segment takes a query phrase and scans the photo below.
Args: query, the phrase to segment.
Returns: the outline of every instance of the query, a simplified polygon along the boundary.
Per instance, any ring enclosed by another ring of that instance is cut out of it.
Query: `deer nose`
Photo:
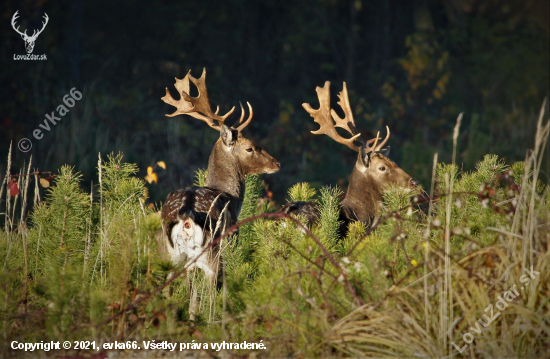
[[[412,189],[413,188],[414,188],[418,186],[418,181],[417,181],[413,178],[412,177],[409,181],[409,183]]]
[[[279,169],[281,166],[280,162],[276,162],[275,164]]]

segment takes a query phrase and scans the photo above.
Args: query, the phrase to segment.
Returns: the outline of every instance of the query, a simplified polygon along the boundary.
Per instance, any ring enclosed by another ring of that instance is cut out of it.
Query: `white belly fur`
[[[173,249],[169,244],[167,247],[173,264],[177,265],[195,262],[189,265],[188,270],[191,271],[197,268],[201,268],[210,279],[214,279],[217,275],[217,266],[212,257],[212,249],[203,250],[212,241],[204,238],[204,230],[192,220],[189,218],[185,220],[181,220],[172,228],[171,235],[172,242],[174,245]]]

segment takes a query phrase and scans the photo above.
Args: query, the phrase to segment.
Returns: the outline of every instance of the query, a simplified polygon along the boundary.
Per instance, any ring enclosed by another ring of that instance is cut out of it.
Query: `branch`
[[[260,218],[287,218],[295,223],[310,237],[311,237],[322,250],[324,254],[343,277],[348,290],[352,295],[359,306],[362,306],[364,303],[358,296],[348,279],[345,273],[343,273],[340,267],[333,257],[321,243],[319,239],[315,236],[298,220],[283,213],[264,213],[246,219],[233,225],[224,233],[204,248],[200,255],[199,255],[185,265],[183,269],[178,272],[162,285],[158,287],[153,291],[145,295],[116,314],[95,326],[98,327],[107,324],[125,313],[134,309],[140,304],[148,299],[155,294],[160,292],[178,277],[184,273],[193,264],[208,250],[227,236],[231,234],[241,226]]]
[[[35,171],[37,172],[33,172],[26,174],[16,175],[12,175],[1,177],[0,178],[1,179],[8,177],[12,178],[19,177],[32,176],[36,175],[49,174],[50,178],[54,176],[51,171]]]

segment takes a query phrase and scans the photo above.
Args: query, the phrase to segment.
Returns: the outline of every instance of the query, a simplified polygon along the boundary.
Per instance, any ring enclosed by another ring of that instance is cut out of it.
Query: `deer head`
[[[165,116],[172,117],[182,114],[186,114],[207,123],[209,127],[220,131],[220,138],[216,143],[210,156],[206,183],[207,187],[215,188],[236,196],[241,197],[244,193],[244,185],[245,175],[250,174],[273,173],[279,170],[281,164],[260,147],[242,135],[242,130],[248,126],[252,120],[253,116],[252,106],[247,102],[249,110],[249,115],[245,122],[245,112],[241,104],[241,117],[234,125],[229,127],[225,123],[226,119],[234,112],[234,107],[224,115],[218,115],[219,107],[214,113],[211,109],[205,82],[206,69],[198,80],[189,73],[181,80],[176,78],[175,87],[180,95],[180,100],[175,100],[166,88],[166,95],[161,99],[166,103],[176,107],[176,112]],[[190,80],[197,88],[199,93],[197,97],[189,96]]]
[[[12,17],[11,23],[14,30],[19,34],[20,34],[25,43],[25,46],[27,53],[31,54],[34,48],[35,42],[39,34],[43,31],[47,24],[49,19],[46,13],[44,15],[44,22],[42,22],[42,29],[33,31],[33,35],[29,36],[27,35],[26,30],[23,33],[19,31],[19,25],[16,29],[16,21],[18,17],[18,10]]]
[[[391,135],[387,126],[387,134],[384,140],[380,142],[379,133],[373,139],[365,140],[357,130],[354,121],[349,101],[346,83],[344,82],[342,91],[338,95],[339,100],[338,104],[344,112],[344,118],[340,118],[334,110],[330,108],[330,83],[328,80],[323,87],[317,87],[316,91],[320,104],[320,108],[316,110],[306,103],[302,104],[304,108],[321,127],[311,133],[316,134],[325,134],[335,141],[344,145],[358,153],[357,161],[350,179],[348,191],[341,205],[354,213],[354,219],[365,221],[373,217],[377,205],[382,199],[382,189],[391,184],[411,189],[419,184],[388,158],[389,148],[383,148]],[[344,138],[336,131],[336,127],[340,127],[349,133],[352,137]]]

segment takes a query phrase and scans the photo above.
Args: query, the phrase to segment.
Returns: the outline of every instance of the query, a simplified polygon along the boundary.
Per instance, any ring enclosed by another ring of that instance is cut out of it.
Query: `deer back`
[[[217,255],[219,244],[215,243],[207,249],[214,239],[218,237],[226,231],[232,223],[232,219],[236,214],[234,209],[237,198],[221,191],[205,187],[192,186],[185,189],[180,189],[172,192],[168,195],[161,213],[163,224],[163,230],[168,242],[167,250],[173,263],[177,265],[187,262],[195,262],[187,269],[201,268],[211,280],[215,280],[219,267],[219,259]]]

